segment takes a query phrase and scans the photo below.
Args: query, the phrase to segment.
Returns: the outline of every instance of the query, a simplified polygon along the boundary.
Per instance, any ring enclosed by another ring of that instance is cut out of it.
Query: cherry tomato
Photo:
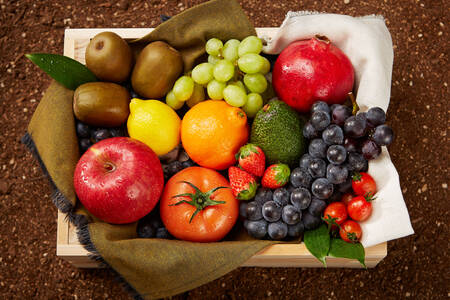
[[[221,240],[231,229],[234,225],[238,217],[239,211],[239,204],[237,199],[233,195],[228,182],[224,177],[214,170],[200,167],[189,167],[177,173],[167,182],[162,195],[160,205],[160,213],[162,221],[169,232],[176,238],[189,241],[200,242],[213,242]]]
[[[349,193],[347,193],[343,195],[341,199],[342,202],[347,206],[349,202],[353,199],[353,195]]]
[[[369,195],[367,196],[359,196],[355,197],[351,200],[347,206],[347,210],[350,217],[352,219],[356,221],[363,221],[367,220],[370,216],[372,212],[372,206],[371,201],[375,199]]]
[[[347,218],[347,210],[345,204],[341,202],[334,202],[330,204],[325,208],[323,217],[328,224],[335,225],[334,223],[338,224],[339,225],[343,223]],[[332,219],[333,221],[329,220]]]
[[[343,224],[342,222],[339,232],[340,236],[344,241],[349,242],[356,242],[360,240],[362,235],[362,230],[359,224],[356,222],[352,220],[346,220]]]
[[[360,173],[356,173],[352,178],[352,188],[355,194],[359,196],[372,195],[372,196],[376,193],[377,189],[376,184],[373,178],[367,173],[362,172]]]

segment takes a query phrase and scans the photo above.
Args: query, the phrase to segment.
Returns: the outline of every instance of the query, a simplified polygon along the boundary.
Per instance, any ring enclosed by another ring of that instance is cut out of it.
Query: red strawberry
[[[233,166],[229,168],[228,173],[231,187],[233,194],[237,199],[242,200],[249,200],[255,197],[258,185],[254,176],[243,170],[237,167]]]
[[[261,182],[263,187],[265,187],[275,189],[283,186],[288,182],[290,174],[290,170],[288,166],[285,164],[278,163],[280,164],[274,164],[268,167],[264,173],[263,177]]]
[[[239,166],[244,170],[248,172],[253,175],[260,177],[263,175],[265,168],[265,156],[261,148],[253,144],[248,144],[242,147],[241,147],[239,151],[236,155],[236,159],[238,159]]]

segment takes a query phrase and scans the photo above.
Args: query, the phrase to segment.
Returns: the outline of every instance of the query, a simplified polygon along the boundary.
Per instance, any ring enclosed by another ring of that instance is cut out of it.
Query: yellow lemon
[[[180,128],[181,120],[175,111],[165,103],[157,100],[143,100],[135,98],[130,101],[130,114],[128,118],[127,125],[129,136],[146,144],[159,156],[166,154],[175,148],[180,143]]]

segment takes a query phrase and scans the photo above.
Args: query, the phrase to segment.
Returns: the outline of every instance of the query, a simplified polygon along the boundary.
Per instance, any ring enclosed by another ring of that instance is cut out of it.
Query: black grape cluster
[[[165,227],[159,216],[159,207],[155,207],[149,214],[139,220],[138,222],[136,231],[139,238],[153,238],[172,239],[172,237]]]
[[[322,200],[339,199],[338,193],[348,192],[351,186],[351,173],[356,172],[366,172],[368,168],[368,160],[375,159],[381,152],[381,146],[388,146],[393,141],[393,130],[385,124],[386,118],[385,112],[380,107],[374,107],[365,112],[353,115],[351,107],[335,104],[330,107],[324,102],[318,101],[311,107],[311,117],[304,127],[303,132],[304,137],[310,140],[307,154],[303,155],[300,161],[299,167],[292,171],[291,180],[309,190],[313,196]]]
[[[260,187],[257,192],[254,201],[248,202],[241,202],[240,207],[240,215],[245,219],[244,226],[247,230],[248,234],[255,238],[260,239],[284,240],[290,238],[297,238],[301,237],[305,229],[315,229],[320,223],[320,216],[327,203],[323,201],[312,198],[309,192],[305,189],[294,187],[291,183],[290,185],[273,190],[264,187]]]
[[[79,146],[81,154],[85,152],[89,147],[98,142],[105,139],[113,137],[117,137],[128,136],[126,127],[107,128],[93,127],[79,121],[76,121],[76,131],[78,138]]]

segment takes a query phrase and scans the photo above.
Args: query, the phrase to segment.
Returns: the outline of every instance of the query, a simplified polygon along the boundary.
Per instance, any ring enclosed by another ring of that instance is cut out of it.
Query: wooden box
[[[279,244],[268,247],[250,258],[243,266],[276,267],[323,267],[323,265],[314,257],[309,253],[303,242],[302,244]],[[57,226],[57,255],[73,264],[75,266],[81,268],[95,268],[99,267],[98,263],[88,258],[89,253],[79,242],[76,233],[76,228],[66,220],[65,214],[59,212]],[[65,31],[64,48],[64,55],[73,58],[82,63],[85,63],[85,51],[90,39],[98,33],[105,31],[112,31],[127,39],[135,39],[143,36],[152,30],[147,28],[138,28],[134,29],[68,29]],[[366,265],[370,268],[375,267],[387,254],[387,242],[365,249],[366,255]],[[341,258],[333,258],[329,257],[327,260],[328,267],[356,268],[361,268],[359,261]],[[272,36],[276,32],[277,28],[257,28],[258,35],[263,36]]]

